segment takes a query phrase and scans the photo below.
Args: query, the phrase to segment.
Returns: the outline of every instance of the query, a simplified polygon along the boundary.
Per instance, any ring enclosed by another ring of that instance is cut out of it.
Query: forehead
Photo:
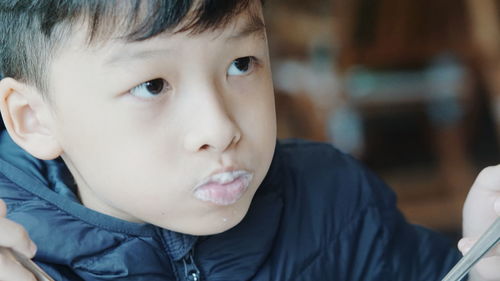
[[[217,28],[208,29],[202,32],[193,32],[192,29],[187,29],[185,25],[181,25],[175,30],[167,30],[153,37],[138,41],[131,41],[117,33],[97,41],[86,44],[88,33],[84,30],[79,30],[71,35],[73,38],[68,42],[67,50],[90,52],[99,57],[103,65],[110,66],[119,65],[123,61],[130,61],[143,58],[152,57],[165,51],[165,40],[170,41],[170,49],[182,40],[192,38],[201,39],[205,42],[218,40],[229,43],[250,37],[265,40],[265,26],[261,8],[254,8],[243,11],[237,15],[232,16],[228,22]]]
[[[260,38],[265,40],[265,27],[261,18],[257,17],[250,17],[242,15],[235,18],[234,23],[218,30],[204,34],[193,35],[190,37],[200,37],[205,39],[205,42],[217,40],[221,40],[221,44],[228,44],[251,37]],[[118,44],[118,46],[105,57],[103,64],[109,66],[120,66],[120,62],[129,62],[137,59],[140,60],[144,58],[151,57],[160,56],[169,50],[162,47],[153,47],[155,39],[151,39],[151,43],[146,46],[143,44]],[[165,34],[159,36],[163,41],[166,37],[167,41],[172,34]]]

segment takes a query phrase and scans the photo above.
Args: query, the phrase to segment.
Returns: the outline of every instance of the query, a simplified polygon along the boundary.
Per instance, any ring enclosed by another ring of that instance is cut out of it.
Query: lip
[[[210,202],[216,205],[225,206],[231,205],[237,202],[243,195],[246,191],[253,177],[253,173],[240,169],[227,169],[220,172],[216,172],[200,182],[193,190],[194,197],[205,202]]]

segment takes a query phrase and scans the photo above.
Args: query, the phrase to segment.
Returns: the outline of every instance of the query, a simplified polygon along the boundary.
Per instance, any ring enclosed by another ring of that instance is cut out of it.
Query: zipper
[[[190,250],[188,253],[182,260],[184,268],[185,280],[188,281],[201,281],[201,276],[200,272],[195,263],[193,255],[193,250]]]
[[[170,256],[169,251],[169,247],[166,241],[166,237],[161,228],[155,228],[164,251],[166,251],[165,255],[169,260],[177,281],[202,281],[201,273],[195,263],[194,256],[194,245],[191,245],[191,249],[186,253],[184,257],[174,259]]]

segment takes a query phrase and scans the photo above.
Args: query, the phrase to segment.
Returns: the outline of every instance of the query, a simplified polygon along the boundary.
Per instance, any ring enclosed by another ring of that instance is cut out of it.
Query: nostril
[[[204,144],[204,145],[200,147],[200,150],[208,150],[209,149],[209,145],[208,144]]]

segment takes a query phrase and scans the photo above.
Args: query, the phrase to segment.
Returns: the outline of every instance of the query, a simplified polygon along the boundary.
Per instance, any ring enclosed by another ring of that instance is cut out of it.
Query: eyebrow
[[[125,51],[121,53],[114,56],[112,56],[104,61],[104,64],[107,65],[111,66],[119,64],[124,61],[126,62],[135,60],[155,58],[166,53],[168,53],[172,51],[169,49],[147,49],[145,50],[135,51],[131,52]]]

